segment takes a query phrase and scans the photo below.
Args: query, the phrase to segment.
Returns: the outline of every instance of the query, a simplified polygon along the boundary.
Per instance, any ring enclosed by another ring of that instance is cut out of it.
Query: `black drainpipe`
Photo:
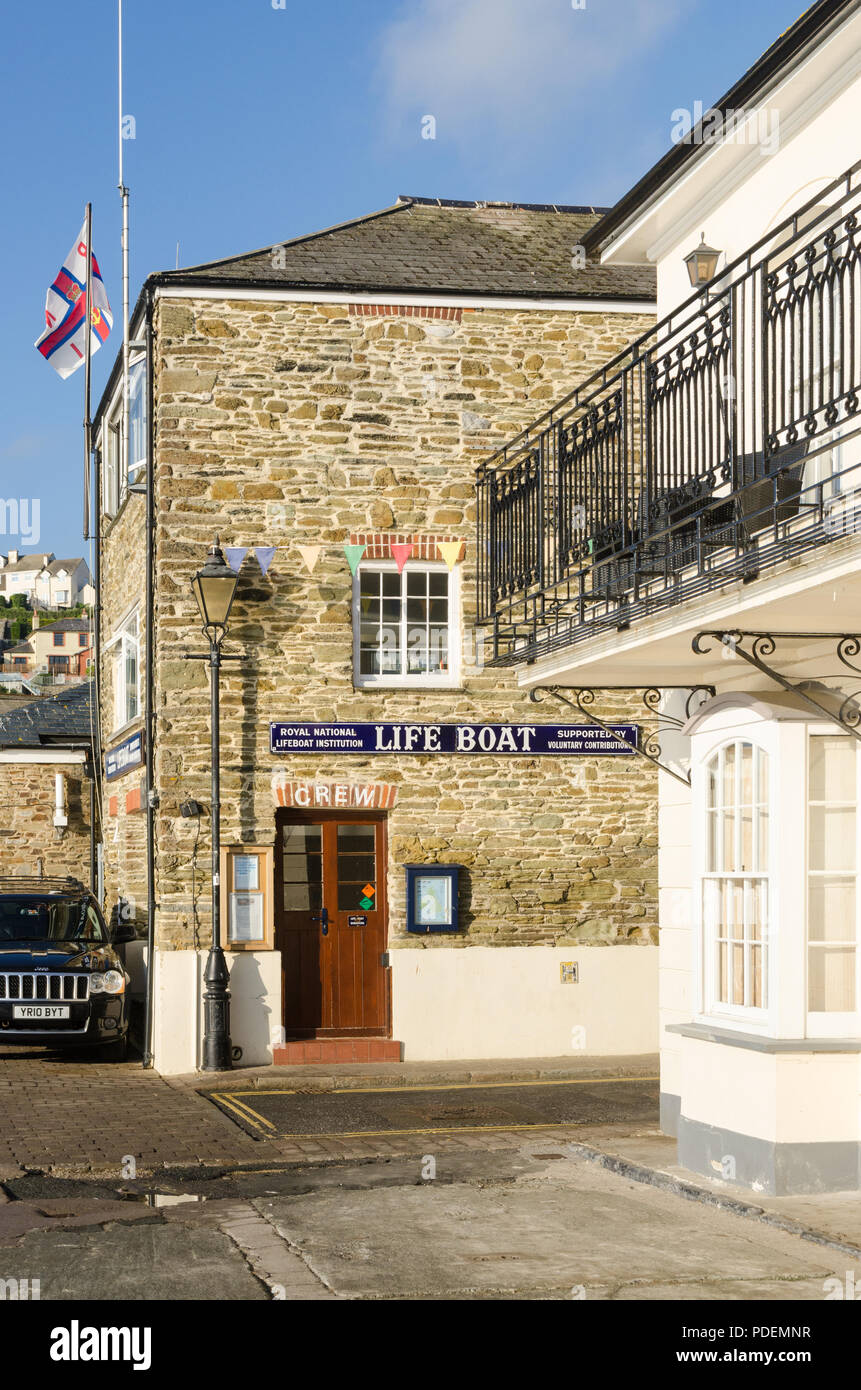
[[[147,961],[143,1062],[144,1068],[153,1068],[153,1024],[155,956],[155,820],[157,801],[154,785],[154,748],[155,734],[154,689],[154,443],[155,428],[153,410],[154,404],[153,315],[153,290],[148,286],[145,307],[147,430],[146,484],[146,606],[145,719],[146,803],[147,905]]]

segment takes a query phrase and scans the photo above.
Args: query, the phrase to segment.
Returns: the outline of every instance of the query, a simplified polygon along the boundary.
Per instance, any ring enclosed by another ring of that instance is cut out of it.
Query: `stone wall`
[[[83,766],[74,764],[36,764],[31,762],[13,763],[0,762],[0,873],[34,875],[39,872],[39,859],[45,876],[72,876],[89,884],[90,866],[90,783],[83,777]],[[56,775],[59,771],[65,774],[67,827],[63,840],[55,841],[53,824]]]
[[[396,783],[400,794],[389,821],[392,946],[439,945],[403,939],[403,863],[452,862],[465,865],[465,936],[457,945],[653,942],[656,929],[656,786],[652,768],[635,758],[272,757],[268,744],[270,720],[579,722],[565,707],[531,704],[511,671],[482,669],[476,648],[474,470],[478,463],[649,326],[642,315],[486,308],[440,320],[359,312],[357,306],[161,299],[156,310],[157,630],[158,943],[163,949],[188,948],[207,933],[209,826],[181,819],[178,806],[190,796],[209,806],[209,703],[205,667],[182,660],[184,651],[204,648],[189,584],[216,532],[226,546],[282,546],[264,581],[251,556],[243,569],[226,650],[245,654],[242,662],[225,667],[222,680],[223,842],[271,843],[274,836],[273,771],[303,778]],[[352,578],[341,547],[352,534],[373,530],[463,537],[464,672],[461,690],[356,690],[352,682]],[[312,575],[304,568],[295,543],[324,546]],[[617,716],[637,717],[622,701]]]

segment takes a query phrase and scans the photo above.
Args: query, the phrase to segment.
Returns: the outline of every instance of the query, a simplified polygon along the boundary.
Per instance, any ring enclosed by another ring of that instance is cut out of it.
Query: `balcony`
[[[478,472],[479,622],[490,629],[493,665],[521,664],[612,632],[733,582],[751,583],[769,569],[861,530],[861,249],[859,242],[861,161],[727,268],[706,290],[699,292],[484,464]]]

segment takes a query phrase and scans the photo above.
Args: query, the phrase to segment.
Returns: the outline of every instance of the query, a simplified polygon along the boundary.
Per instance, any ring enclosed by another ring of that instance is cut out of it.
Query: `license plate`
[[[70,1015],[69,1005],[43,1005],[21,1006],[15,1005],[13,1009],[13,1018],[24,1020],[56,1020],[69,1019]]]

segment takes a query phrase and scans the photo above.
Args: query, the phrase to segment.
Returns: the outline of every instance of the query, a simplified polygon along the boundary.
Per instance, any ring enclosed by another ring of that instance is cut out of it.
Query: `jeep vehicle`
[[[92,893],[78,880],[0,876],[0,1045],[99,1048],[101,1057],[118,1061],[126,1056],[129,1012],[128,991],[130,980],[116,946],[136,937],[133,923],[120,923],[112,934]]]

